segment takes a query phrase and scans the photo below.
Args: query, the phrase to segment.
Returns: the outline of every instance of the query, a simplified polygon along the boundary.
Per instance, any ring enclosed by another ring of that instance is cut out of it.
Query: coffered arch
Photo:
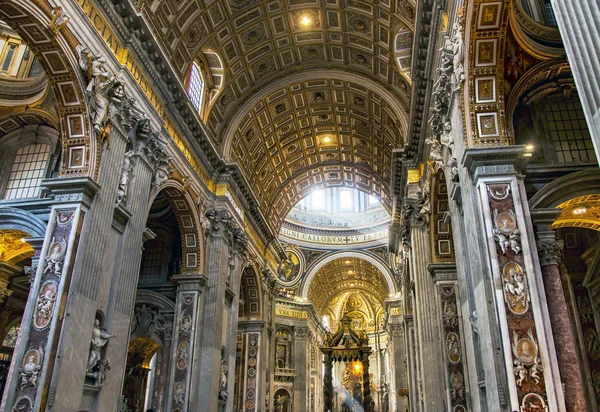
[[[333,270],[336,267],[339,273],[346,271],[345,275],[348,276],[347,270],[351,270],[363,274],[369,283],[368,289],[372,294],[375,290],[382,300],[391,295],[395,295],[396,291],[394,276],[388,266],[379,259],[367,253],[355,251],[338,252],[328,253],[312,264],[308,271],[300,290],[299,296],[304,299],[309,299],[312,282],[325,272]],[[333,277],[325,277],[328,283],[325,283],[324,290],[333,289],[330,282]],[[335,293],[328,292],[333,297]],[[344,281],[343,276],[338,279]],[[355,271],[354,266],[358,267]]]
[[[394,149],[403,147],[407,129],[407,106],[392,93],[371,79],[349,73],[327,70],[314,70],[282,78],[249,100],[232,120],[224,135],[223,150],[228,161],[237,162],[255,192],[264,213],[277,227],[291,208],[314,188],[339,186],[354,187],[380,198],[385,206],[389,206],[389,197],[385,182],[390,181],[392,153]]]
[[[383,305],[385,299],[390,295],[391,291],[384,274],[372,262],[355,257],[346,257],[332,260],[323,265],[315,272],[310,281],[305,287],[307,299],[314,305],[316,310],[321,316],[332,312],[335,316],[335,320],[340,319],[344,313],[352,312],[374,326],[376,313]]]
[[[225,81],[222,92],[212,108],[206,125],[214,132],[222,125],[230,123],[230,119],[247,98],[275,80],[288,74],[318,67],[337,68],[353,73],[359,73],[370,77],[396,94],[410,100],[410,86],[397,70],[394,55],[395,36],[401,24],[414,27],[414,6],[406,0],[376,2],[372,1],[358,2],[350,0],[290,0],[278,2],[261,2],[254,0],[220,0],[209,3],[197,1],[179,2],[168,0],[138,0],[135,5],[149,23],[158,40],[162,45],[176,72],[183,78],[193,60],[204,50],[212,50],[222,59],[225,70]],[[213,133],[218,138],[221,133]]]

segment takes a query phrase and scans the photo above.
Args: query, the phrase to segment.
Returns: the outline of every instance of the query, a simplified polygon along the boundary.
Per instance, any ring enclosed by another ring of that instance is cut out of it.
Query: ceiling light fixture
[[[332,140],[330,136],[325,136],[324,138],[323,136],[323,140],[322,138],[323,143],[330,143]]]
[[[352,262],[350,260],[346,260],[345,263],[345,264],[349,264]]]
[[[302,16],[300,20],[300,25],[304,27],[306,27],[310,25],[311,24],[311,20],[309,16],[305,15],[306,16]]]
[[[572,210],[574,211],[572,212],[577,215],[586,213],[587,212],[587,208],[583,207]]]

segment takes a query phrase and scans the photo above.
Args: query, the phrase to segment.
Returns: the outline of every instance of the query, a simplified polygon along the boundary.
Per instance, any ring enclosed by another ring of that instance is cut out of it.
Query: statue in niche
[[[133,167],[133,158],[134,154],[133,150],[128,150],[125,154],[123,161],[123,164],[117,194],[117,198],[116,203],[118,204],[125,203],[126,200],[128,184]]]
[[[275,395],[274,404],[274,408],[275,412],[289,412],[290,400],[290,399],[289,395],[283,395],[279,393]]]
[[[90,50],[82,46],[77,46],[76,50],[79,56],[79,62],[81,69],[85,71],[87,75],[88,85],[86,89],[86,93],[89,98],[92,114],[92,118],[93,128],[98,139],[102,142],[107,139],[107,149],[110,149],[110,144],[109,135],[111,123],[109,117],[109,95],[112,89],[118,84],[122,85],[123,81],[119,78],[120,72],[114,75],[109,72],[106,66],[106,59],[102,56],[94,57]]]
[[[100,321],[97,317],[94,321],[94,325],[92,333],[89,356],[87,366],[87,371],[86,375],[95,381],[96,385],[100,385],[103,383],[106,373],[106,371],[110,369],[110,361],[102,359],[101,350],[108,342],[113,335],[108,334],[105,330],[101,329]]]
[[[21,380],[20,387],[22,391],[26,386],[30,385],[37,389],[37,384],[39,376],[42,368],[43,352],[41,346],[39,350],[31,349],[25,354],[24,360],[19,372]]]
[[[221,352],[221,365],[220,372],[219,395],[219,400],[226,401],[228,397],[227,385],[228,373],[228,368],[226,364],[225,353],[226,352],[225,347],[222,347]]]

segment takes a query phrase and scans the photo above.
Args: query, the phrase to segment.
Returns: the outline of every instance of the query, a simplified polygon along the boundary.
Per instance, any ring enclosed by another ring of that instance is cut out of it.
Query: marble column
[[[363,367],[363,406],[365,412],[374,412],[371,403],[371,394],[370,381],[369,370],[370,368],[369,353],[363,353],[362,360],[361,360]]]
[[[213,412],[225,409],[227,403],[232,402],[233,392],[233,374],[235,370],[235,335],[237,327],[237,297],[247,243],[232,212],[224,208],[222,209],[209,209],[206,214],[205,224],[206,248],[205,274],[207,278],[207,284],[202,315],[202,326],[200,363],[195,366],[193,387],[203,389],[195,392],[196,399],[190,405],[190,411],[200,411]]]
[[[537,247],[546,296],[561,378],[564,388],[565,403],[568,411],[582,411],[587,410],[581,370],[581,364],[578,357],[574,333],[563,288],[560,270],[560,263],[564,245],[562,241],[557,240],[555,232],[552,228],[552,223],[561,213],[560,209],[532,211],[532,218],[537,232]]]
[[[323,387],[324,407],[324,412],[329,412],[333,411],[333,385],[332,381],[333,377],[333,363],[330,352],[324,352],[324,364],[325,368],[324,375]]]
[[[415,291],[415,300],[414,304],[416,319],[416,331],[418,335],[418,353],[420,364],[424,366],[420,377],[423,402],[425,411],[438,411],[445,409],[445,383],[444,376],[445,366],[442,354],[442,339],[439,329],[439,315],[437,307],[437,291],[433,278],[428,271],[430,252],[429,239],[426,225],[421,222],[413,221],[411,233],[410,259]]]
[[[553,8],[569,62],[591,134],[597,158],[600,162],[600,55],[598,51],[598,44],[600,44],[600,4],[594,0],[551,0]]]

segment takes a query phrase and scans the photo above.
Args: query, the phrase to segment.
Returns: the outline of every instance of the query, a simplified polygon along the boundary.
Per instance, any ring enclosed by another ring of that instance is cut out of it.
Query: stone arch
[[[553,228],[568,227],[586,228],[594,230],[600,230],[600,220],[597,216],[597,211],[600,206],[600,173],[594,168],[569,174],[557,179],[543,187],[530,199],[529,204],[532,211],[557,208],[562,209],[562,213],[553,223]]]
[[[532,100],[532,98],[543,98],[549,94],[555,93],[559,91],[562,92],[562,87],[565,83],[575,89],[575,85],[571,74],[569,65],[567,59],[556,59],[539,63],[526,72],[517,82],[513,87],[507,100],[506,107],[506,115],[510,132],[514,135],[514,117],[517,106],[525,100]],[[568,74],[568,76],[562,75],[560,74]]]
[[[14,208],[7,207],[5,208],[0,208],[0,230],[19,230],[27,233],[32,237],[37,237],[42,238],[45,236],[46,228],[46,223],[35,215],[27,211]]]
[[[59,171],[59,176],[90,176],[96,179],[99,171],[101,148],[97,143],[90,126],[85,93],[85,81],[79,69],[74,51],[77,41],[67,27],[62,27],[56,35],[52,32],[51,25],[52,17],[50,8],[41,8],[32,1],[22,0],[11,0],[0,4],[0,17],[16,31],[26,42],[38,59],[45,72],[54,95],[59,117],[59,129],[61,133],[62,161]]]
[[[369,90],[376,92],[387,102],[396,103],[390,105],[396,118],[400,122],[399,127],[406,136],[408,129],[408,117],[409,103],[407,99],[400,99],[392,92],[384,87],[378,82],[366,76],[355,74],[337,70],[324,70],[305,70],[299,73],[289,75],[272,82],[267,86],[261,89],[260,93],[256,93],[234,112],[235,114],[226,125],[222,126],[216,131],[218,136],[222,136],[222,152],[223,156],[227,161],[231,161],[231,154],[232,144],[236,130],[243,121],[245,115],[258,103],[267,96],[291,83],[307,81],[317,78],[328,78],[350,82],[358,82],[369,88]],[[398,100],[401,104],[397,104]]]
[[[143,305],[147,305],[150,307],[158,309],[163,313],[167,313],[167,318],[165,324],[165,326],[172,329],[173,323],[172,325],[175,309],[175,303],[165,295],[151,290],[142,289],[137,291],[135,303],[134,307]],[[146,337],[152,339],[161,348],[164,343],[162,338],[155,333],[155,330],[149,331],[136,331],[134,326],[130,336],[130,342],[139,337]]]
[[[180,230],[182,250],[182,260],[181,273],[202,273],[204,269],[205,253],[205,249],[203,231],[201,227],[199,214],[194,202],[189,194],[184,189],[183,185],[177,181],[173,180],[169,180],[159,187],[155,187],[151,193],[146,213],[147,217],[153,202],[158,194],[163,192],[169,203],[175,216]]]
[[[262,303],[261,288],[259,274],[255,268],[251,265],[243,269],[240,283],[241,297],[244,300],[243,305],[243,312],[240,311],[239,318],[260,318],[263,312]]]
[[[561,204],[575,198],[595,194],[600,194],[600,175],[597,168],[585,170],[569,174],[553,181],[542,188],[529,200],[529,205],[531,210],[555,208]]]
[[[366,252],[354,251],[338,251],[336,252],[328,253],[321,257],[313,263],[307,272],[305,279],[301,287],[301,291],[299,296],[303,299],[307,299],[309,290],[310,283],[319,270],[328,263],[338,259],[347,258],[355,258],[362,259],[374,265],[383,275],[391,295],[395,295],[397,291],[396,284],[393,273],[386,263],[379,258]]]

